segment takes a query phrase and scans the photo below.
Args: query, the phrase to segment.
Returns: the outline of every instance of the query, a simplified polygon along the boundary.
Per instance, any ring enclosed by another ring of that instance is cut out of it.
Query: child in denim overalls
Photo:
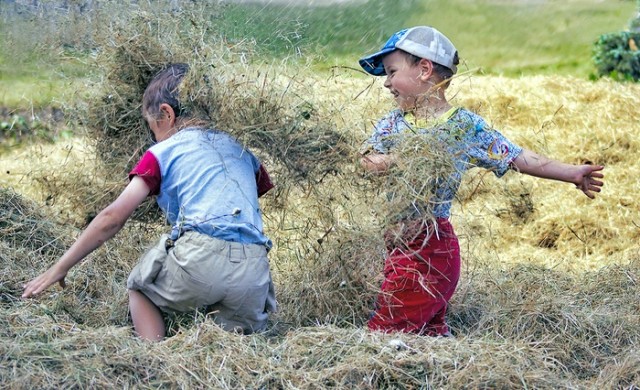
[[[118,232],[137,207],[149,196],[156,195],[158,204],[172,226],[171,232],[162,236],[158,242],[145,253],[130,275],[128,281],[130,312],[136,333],[145,340],[162,340],[166,332],[162,312],[186,312],[204,307],[225,330],[249,333],[265,329],[269,311],[275,310],[275,298],[267,254],[272,242],[264,235],[258,197],[273,187],[266,171],[254,155],[226,133],[196,126],[179,102],[178,86],[189,68],[184,64],[172,64],[153,78],[144,93],[142,113],[157,143],[149,149],[130,173],[130,182],[119,197],[96,217],[58,262],[41,275],[25,285],[23,297],[32,297],[58,281],[64,288],[64,279],[69,269]]]

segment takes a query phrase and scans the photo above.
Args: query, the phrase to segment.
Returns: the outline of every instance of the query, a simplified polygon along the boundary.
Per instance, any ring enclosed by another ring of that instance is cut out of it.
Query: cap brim
[[[383,57],[397,49],[394,47],[390,47],[388,48],[384,48],[378,52],[366,57],[359,60],[360,66],[368,73],[375,76],[379,76],[386,75],[382,61]]]

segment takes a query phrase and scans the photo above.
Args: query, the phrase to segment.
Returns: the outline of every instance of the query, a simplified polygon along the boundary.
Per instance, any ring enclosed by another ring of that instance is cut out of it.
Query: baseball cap
[[[443,34],[433,27],[425,26],[420,26],[401,30],[392,35],[385,44],[380,51],[359,60],[361,67],[368,73],[377,76],[386,75],[382,62],[383,57],[397,49],[400,49],[421,58],[427,59],[444,66],[452,70],[454,74],[458,71],[454,62],[454,58],[457,51],[451,41]]]

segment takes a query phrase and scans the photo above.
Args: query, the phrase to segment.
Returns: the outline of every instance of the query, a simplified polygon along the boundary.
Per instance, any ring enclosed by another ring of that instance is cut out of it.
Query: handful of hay
[[[421,232],[424,227],[432,226],[435,219],[434,210],[441,200],[442,191],[448,187],[454,188],[460,183],[454,182],[460,178],[453,175],[456,171],[455,156],[448,144],[448,134],[446,128],[415,133],[405,133],[398,135],[390,136],[390,143],[395,144],[392,150],[394,161],[385,175],[372,175],[373,180],[386,192],[386,201],[381,205],[383,226],[388,244],[397,245],[411,241],[413,237]]]
[[[287,196],[289,187],[308,187],[323,180],[328,175],[338,174],[352,159],[352,149],[349,139],[338,130],[332,113],[314,103],[313,87],[301,71],[287,68],[284,64],[272,65],[252,59],[254,48],[246,42],[234,43],[211,31],[211,23],[192,5],[182,9],[174,18],[186,22],[168,23],[159,15],[150,11],[133,11],[127,19],[112,21],[95,39],[98,47],[95,67],[105,76],[97,86],[98,94],[83,101],[86,106],[74,109],[78,120],[87,128],[88,136],[93,142],[106,177],[124,177],[152,142],[149,130],[141,115],[141,99],[146,86],[155,74],[171,63],[187,63],[190,69],[180,86],[181,102],[190,116],[201,126],[222,130],[232,135],[266,161],[268,170],[277,178],[277,196]],[[96,211],[107,204],[95,204]]]

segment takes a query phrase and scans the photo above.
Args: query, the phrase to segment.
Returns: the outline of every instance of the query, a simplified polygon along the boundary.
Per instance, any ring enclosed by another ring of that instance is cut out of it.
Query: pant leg
[[[258,245],[245,245],[237,243],[229,243],[230,253],[226,267],[230,271],[226,279],[227,289],[225,297],[218,301],[211,301],[208,307],[212,314],[215,322],[221,325],[224,329],[236,331],[246,334],[263,331],[267,324],[269,313],[276,310],[275,293],[270,271],[266,248]]]
[[[428,232],[409,243],[403,248],[393,248],[387,258],[385,264],[385,279],[378,297],[375,311],[368,324],[370,329],[388,332],[397,331],[422,334],[439,335],[447,333],[448,329],[445,319],[447,304],[454,292],[458,282],[460,270],[459,242],[447,220],[440,220],[438,226],[438,234],[428,235]]]

